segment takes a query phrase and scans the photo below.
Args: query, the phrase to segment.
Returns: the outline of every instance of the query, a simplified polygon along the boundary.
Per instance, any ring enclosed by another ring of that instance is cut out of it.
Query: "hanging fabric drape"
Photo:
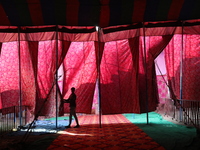
[[[30,112],[34,115],[34,114],[48,116],[54,116],[55,112],[55,104],[54,99],[55,99],[51,94],[53,88],[55,69],[56,69],[55,62],[56,59],[52,59],[55,57],[56,48],[55,35],[55,30],[51,31],[53,27],[53,26],[50,27],[43,27],[44,31],[48,31],[50,32],[43,32],[40,28],[41,27],[31,27],[21,28],[21,32],[20,37],[21,37],[21,41],[28,41],[28,45],[29,55],[25,56],[28,58],[32,65],[30,68],[32,68],[33,73],[33,77],[34,78],[29,81],[34,81],[34,84],[32,84],[32,91],[34,92],[32,98],[28,100],[35,103],[35,105],[27,105],[33,107],[34,112]],[[26,91],[25,88],[24,91]]]
[[[182,94],[183,99],[196,100],[200,100],[200,93],[199,95],[200,89],[199,85],[200,81],[199,77],[200,71],[200,53],[199,42],[200,36],[198,35],[184,35],[184,43],[183,48],[184,46],[183,65],[183,83]]]
[[[179,99],[180,93],[180,60],[181,44],[181,34],[176,34],[178,35],[174,35],[172,39],[168,45],[165,49],[165,55],[166,65],[168,80],[169,85],[171,89],[171,92],[170,92],[172,99],[174,95],[175,97],[175,99]]]
[[[199,87],[199,80],[198,76],[199,72],[199,66],[198,66],[200,61],[199,48],[199,36],[200,30],[199,26],[185,26],[183,32],[183,37],[182,34],[175,34],[165,50],[165,56],[167,67],[167,72],[169,84],[173,91],[172,91],[175,95],[177,99],[180,99],[180,54],[182,46],[181,44],[182,39],[184,41],[183,46],[183,51],[182,78],[182,99],[193,100],[198,100],[200,99],[200,95],[198,94],[200,90]]]
[[[134,79],[137,79],[137,81],[133,81],[129,80],[131,84],[127,87],[127,91],[124,87],[124,84],[120,82],[120,75],[116,75],[118,70],[114,71],[110,70],[114,67],[118,68],[124,68],[124,66],[120,66],[117,60],[119,56],[116,49],[112,51],[115,52],[110,56],[106,56],[104,66],[107,66],[103,68],[101,62],[101,66],[104,70],[100,72],[105,76],[101,78],[104,79],[104,86],[107,88],[102,88],[106,91],[111,91],[109,94],[105,93],[102,93],[102,102],[105,103],[105,108],[109,103],[114,104],[108,101],[116,101],[117,104],[115,112],[120,112],[122,104],[120,102],[120,97],[126,97],[122,91],[126,91],[126,95],[129,90],[131,99],[128,101],[132,107],[135,105],[136,107],[131,109],[132,111],[137,113],[146,112],[146,106],[144,105],[147,98],[144,93],[144,91],[148,91],[148,102],[150,103],[149,107],[149,111],[153,111],[156,107],[158,102],[158,95],[156,95],[157,91],[156,78],[154,60],[158,55],[165,47],[169,42],[175,30],[174,26],[169,28],[157,28],[159,29],[151,28],[147,28],[145,32],[147,36],[145,37],[147,41],[146,46],[147,44],[147,64],[144,63],[143,60],[144,56],[143,49],[143,37],[140,30],[136,29],[130,30],[125,30],[113,32],[109,32],[105,34],[103,40],[110,42],[105,43],[104,54],[105,56],[106,46],[107,43],[111,43],[110,40],[113,39],[119,40],[116,43],[122,39],[130,37],[129,43],[131,51],[131,60],[133,63],[130,68],[134,70],[131,71]],[[115,74],[116,78],[113,86],[105,83],[110,81],[109,72],[111,76]],[[148,89],[146,88],[145,66],[147,65],[147,78]],[[117,57],[109,62],[110,57]],[[128,113],[129,109],[127,108],[123,110]],[[105,32],[109,30],[112,31],[110,27],[109,29],[104,29]],[[134,88],[137,87],[136,90],[132,91],[130,89]],[[126,100],[122,100],[122,103],[126,103]],[[119,91],[117,93],[112,91],[113,90]],[[112,52],[110,47],[108,52]],[[112,97],[112,94],[116,95],[116,97]],[[113,50],[114,49],[114,45],[111,46]],[[123,52],[125,56],[128,53]],[[109,95],[105,99],[103,98],[107,95]],[[105,75],[108,75],[107,79]],[[121,46],[119,49],[122,50]],[[106,73],[106,68],[108,68]],[[116,64],[113,62],[116,61]],[[150,35],[154,37],[150,37]],[[133,87],[129,86],[133,85]],[[120,88],[123,87],[124,89]]]
[[[62,49],[61,56],[59,60],[58,61],[58,65],[59,67],[62,63],[66,55],[71,43],[70,41],[64,41],[60,40],[60,41],[62,44],[61,43]],[[59,88],[57,90],[58,97],[60,97],[60,105],[59,103],[58,107],[59,105],[58,110],[59,108],[58,112],[59,116],[63,116],[64,114],[64,102],[62,100],[62,96],[63,98],[61,91],[63,90]],[[60,77],[63,77],[63,73],[59,78],[58,76],[58,80]],[[57,70],[59,69],[58,67]],[[62,86],[61,87],[62,89]]]
[[[1,92],[0,107],[3,108],[18,105],[19,97],[19,77],[21,80],[21,89],[22,105],[27,105],[32,116],[42,108],[40,115],[49,116],[55,116],[56,111],[56,102],[60,108],[60,116],[69,111],[68,104],[61,105],[61,100],[69,96],[71,87],[75,87],[77,96],[77,112],[84,113],[91,113],[93,99],[98,72],[97,67],[99,67],[100,76],[102,109],[103,114],[120,113],[138,113],[147,112],[144,103],[146,99],[144,91],[148,91],[148,102],[149,106],[148,111],[153,111],[156,109],[158,100],[154,60],[160,53],[165,48],[166,61],[168,73],[169,84],[175,94],[179,93],[179,66],[180,59],[175,56],[180,56],[181,40],[181,27],[157,27],[147,23],[145,26],[145,37],[140,26],[120,26],[104,28],[100,31],[102,36],[98,37],[95,27],[72,27],[60,26],[26,27],[20,27],[20,45],[18,42],[18,27],[3,27],[0,31],[1,54],[0,57],[0,78],[1,82],[0,87]],[[199,63],[198,42],[200,28],[198,24],[193,26],[185,26],[183,34],[184,41],[183,84],[183,98],[188,99],[199,99],[199,90],[198,85],[199,81],[198,76],[199,72],[198,67]],[[55,101],[56,83],[55,73],[62,64],[63,70],[62,76],[63,80],[63,84],[61,88],[58,102]],[[143,63],[144,37],[146,46],[147,58],[146,63]],[[21,78],[19,75],[19,59],[21,64]],[[18,43],[20,46],[20,60],[18,53]],[[147,79],[148,89],[145,85],[146,75]],[[147,74],[144,70],[147,65]],[[99,56],[99,62],[96,61]],[[58,61],[56,66],[56,58]]]
[[[154,61],[159,54],[160,54],[167,45],[171,39],[172,37],[172,35],[167,35],[165,36],[151,36],[145,37],[146,39],[147,56],[147,60],[146,64],[147,68],[147,78],[148,90],[147,88],[148,94],[148,100],[149,98],[148,107],[149,111],[153,111],[155,109],[154,106],[157,105],[158,101],[157,102],[158,98],[157,86],[156,77],[155,66]]]
[[[1,99],[2,107],[4,108],[14,106],[16,105],[17,107],[19,104],[18,102],[19,98],[19,72],[18,68],[19,64],[18,59],[18,53],[17,42],[8,42],[2,44],[1,53],[0,65],[1,75],[0,79],[1,81],[0,90],[1,88]]]
[[[91,113],[93,98],[95,87],[97,75],[97,71],[95,47],[95,41],[97,41],[97,37],[96,28],[94,27],[74,27],[70,28],[60,28],[64,31],[60,37],[62,37],[62,40],[67,41],[71,41],[71,43],[66,55],[63,61],[63,91],[62,95],[66,100],[71,93],[71,87],[75,87],[76,88],[77,100],[77,107],[76,111],[82,113]],[[64,113],[69,112],[69,104],[65,103],[64,106]]]
[[[101,69],[101,92],[102,110],[102,114],[117,113],[129,112],[133,111],[134,104],[132,98],[134,97],[133,92],[132,93],[134,83],[133,83],[135,78],[134,74],[133,69],[132,57],[129,45],[128,40],[117,40],[119,41],[106,42],[104,48],[104,52],[102,58],[100,69]]]
[[[133,73],[134,75],[133,80],[134,78],[133,84],[135,84],[131,87],[133,87],[134,103],[133,105],[134,107],[134,112],[136,113],[140,113],[140,109],[139,94],[139,76],[138,72],[139,66],[139,36],[132,38],[129,39],[129,44],[132,56],[133,66]]]
[[[18,28],[16,27],[2,27],[0,28],[5,29],[5,32],[4,30],[0,33],[1,52],[0,59],[0,70],[1,74],[0,79],[1,80],[0,89],[1,93],[0,98],[0,108],[10,107],[14,105],[18,105],[19,95],[19,83],[17,83],[19,78],[18,77],[19,73],[17,69],[18,67],[18,61],[17,46],[18,34]],[[12,33],[8,33],[6,31],[12,31],[10,32]],[[12,32],[13,30],[14,32],[13,34]]]
[[[38,97],[36,101],[36,113],[41,110],[41,106],[43,107],[41,113],[40,111],[40,115],[46,115],[50,114],[55,115],[55,102],[53,99],[55,99],[55,97],[50,97],[53,96],[50,92],[55,93],[51,91],[56,89],[54,88],[55,84],[55,72],[56,68],[55,64],[56,58],[55,60],[56,52],[56,41],[54,40],[50,41],[45,41],[39,42],[38,51],[38,66],[37,79],[39,91],[38,92]],[[54,110],[53,112],[50,111]]]
[[[2,44],[0,41],[0,55],[1,57],[1,52]],[[0,108],[2,108],[2,102],[0,97]]]
[[[32,97],[33,97],[31,101],[29,102],[34,102],[34,103],[30,105],[31,104],[27,105],[33,108],[29,108],[29,109],[32,114],[34,113],[36,100],[38,97],[38,90],[36,89],[39,89],[37,82],[37,78],[38,62],[38,48],[39,42],[37,41],[28,41],[28,47],[30,55],[31,65],[32,63],[34,78],[33,76],[34,80],[33,79],[34,83],[33,85],[34,85],[31,90],[33,91],[32,93]]]
[[[167,45],[171,39],[174,33],[176,28],[174,27],[164,28],[166,27],[161,27],[159,28],[145,28],[145,37],[146,59],[146,64],[141,63],[144,56],[143,55],[145,54],[142,54],[144,47],[140,46],[140,56],[139,58],[141,61],[139,69],[139,74],[140,86],[139,90],[140,96],[140,104],[144,103],[145,104],[146,104],[145,99],[146,99],[145,95],[143,91],[147,91],[148,101],[148,109],[147,111],[151,111],[155,110],[155,106],[157,106],[158,102],[158,92],[156,78],[155,66],[154,61],[156,58],[163,50]],[[141,112],[146,112],[146,111],[145,105],[141,105]],[[147,86],[145,86],[145,77],[147,77]],[[144,38],[141,37],[141,43],[143,43]],[[146,67],[146,75],[144,74],[145,72],[145,65]],[[143,44],[142,44],[140,45],[145,45]]]
[[[94,42],[72,42],[67,54],[63,62],[64,72],[63,86],[64,84],[63,95],[66,100],[71,92],[71,87],[75,87],[76,88],[77,100],[77,112],[86,113],[91,113],[92,103],[97,75],[96,64],[95,51]],[[69,109],[68,104],[65,104],[65,112],[69,112]]]
[[[101,64],[101,86],[102,110],[103,114],[112,113],[130,113],[128,112],[140,113],[139,95],[138,89],[139,85],[138,78],[138,73],[137,75],[138,70],[139,58],[138,60],[139,52],[139,41],[140,29],[123,30],[115,31],[115,28],[105,28],[103,31],[103,35],[102,39],[105,43],[104,51]]]

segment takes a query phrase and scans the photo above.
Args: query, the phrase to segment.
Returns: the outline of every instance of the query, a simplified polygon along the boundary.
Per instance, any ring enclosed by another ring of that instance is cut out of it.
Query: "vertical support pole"
[[[102,116],[101,105],[101,90],[100,75],[100,27],[96,26],[96,28],[98,35],[98,56],[97,60],[98,58],[97,62],[98,60],[97,66],[98,64],[97,68],[97,72],[98,76],[97,74],[98,80],[98,91],[99,95],[98,93],[99,99],[99,121],[100,129],[102,127],[102,123],[101,116],[102,118],[101,114]]]
[[[144,47],[144,57],[145,71],[145,79],[146,83],[145,81],[146,85],[146,114],[147,124],[149,124],[149,120],[148,109],[148,91],[147,76],[147,67],[146,62],[147,64],[146,59],[146,45],[145,30],[145,25],[143,22],[143,33]]]
[[[56,128],[58,128],[58,86],[57,81],[58,83],[57,79],[58,81],[58,25],[56,25],[56,77],[55,81],[56,87]]]
[[[182,32],[181,36],[182,34],[181,41],[181,45],[180,60],[180,101],[181,99],[180,103],[182,106],[182,90],[183,76],[183,48],[184,50],[183,43],[183,34],[184,30],[183,32],[184,26],[184,22],[182,22]],[[180,108],[180,115],[179,118],[181,122],[182,120],[182,108]]]
[[[18,26],[18,54],[19,60],[18,58],[19,64],[19,116],[20,126],[22,126],[22,97],[21,92],[22,94],[21,78],[21,58],[20,43],[20,26]]]
[[[13,115],[14,119],[14,128],[16,128],[16,106],[13,106],[14,110],[14,117]]]

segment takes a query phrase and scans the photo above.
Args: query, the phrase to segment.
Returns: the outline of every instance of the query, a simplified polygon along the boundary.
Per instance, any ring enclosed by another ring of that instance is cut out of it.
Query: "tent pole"
[[[183,32],[184,26],[184,22],[182,22],[182,32],[181,36],[182,34],[181,41],[181,45],[180,60],[180,99],[182,99],[182,90],[183,76],[183,47],[184,49],[183,44],[183,34],[184,30]],[[180,107],[180,118],[179,118],[181,122],[182,120],[182,110]],[[180,101],[180,104],[182,104],[182,101]]]
[[[56,82],[55,80],[56,88],[56,128],[58,128],[58,93],[57,95],[58,89],[58,83],[57,85],[58,79],[58,25],[56,25],[56,80],[55,78]]]
[[[18,50],[19,64],[19,111],[20,125],[21,128],[22,124],[22,97],[21,93],[22,89],[21,82],[21,57],[20,42],[20,26],[18,26]]]
[[[102,122],[101,117],[102,113],[101,108],[101,87],[100,83],[101,85],[100,80],[100,27],[98,26],[96,26],[96,28],[98,35],[98,54],[97,58],[98,56],[97,60],[98,58],[97,62],[98,60],[97,66],[98,64],[97,68],[98,80],[97,84],[98,82],[98,91],[99,105],[99,119],[100,129],[102,126]]]
[[[144,47],[144,57],[145,71],[145,79],[146,83],[145,81],[146,85],[146,110],[147,124],[149,124],[149,120],[148,109],[148,91],[147,76],[147,72],[146,57],[146,46],[145,31],[145,25],[143,21],[143,33]]]

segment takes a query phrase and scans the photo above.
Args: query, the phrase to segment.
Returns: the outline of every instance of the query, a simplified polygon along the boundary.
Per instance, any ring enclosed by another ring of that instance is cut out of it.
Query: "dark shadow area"
[[[102,114],[114,114],[127,113],[131,113],[135,112],[135,113],[139,112],[141,108],[138,108],[138,98],[139,100],[137,93],[137,84],[135,81],[135,75],[133,69],[131,73],[131,71],[119,71],[118,69],[118,72],[116,74],[104,75],[101,76],[101,83],[100,87],[101,97]]]
[[[91,114],[92,109],[92,105],[94,96],[95,88],[95,83],[84,83],[86,84],[81,84],[78,88],[74,87],[76,88],[75,92],[77,97],[76,102],[76,112],[78,113]],[[62,115],[63,117],[64,113],[69,113],[69,104],[67,103],[60,103],[60,111],[59,109],[60,113],[59,113],[61,117]],[[69,97],[65,97],[66,100]],[[71,86],[69,89],[70,90]]]
[[[51,143],[54,140],[59,136],[58,132],[61,131],[65,130],[65,127],[68,123],[68,116],[66,117],[59,117],[57,123],[57,129],[56,126],[56,118],[51,118],[42,120],[38,120],[30,127],[32,128],[28,130],[29,124],[23,127],[24,128],[17,131],[13,132],[15,131],[6,134],[1,137],[4,140],[1,140],[0,145],[0,149],[3,150],[28,150],[26,149],[33,150],[45,150]]]

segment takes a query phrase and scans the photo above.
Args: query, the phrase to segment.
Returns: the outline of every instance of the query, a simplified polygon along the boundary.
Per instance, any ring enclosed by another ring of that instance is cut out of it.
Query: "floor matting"
[[[127,150],[125,149],[132,150],[165,150],[162,146],[157,143],[142,130],[137,126],[132,123],[125,117],[121,114],[114,115],[101,115],[101,127],[100,124],[100,120],[98,115],[87,115],[79,116],[80,128],[72,128],[76,125],[73,121],[72,127],[59,132],[60,136],[52,142],[52,143],[48,148],[48,150],[58,150],[56,149],[63,150]]]

